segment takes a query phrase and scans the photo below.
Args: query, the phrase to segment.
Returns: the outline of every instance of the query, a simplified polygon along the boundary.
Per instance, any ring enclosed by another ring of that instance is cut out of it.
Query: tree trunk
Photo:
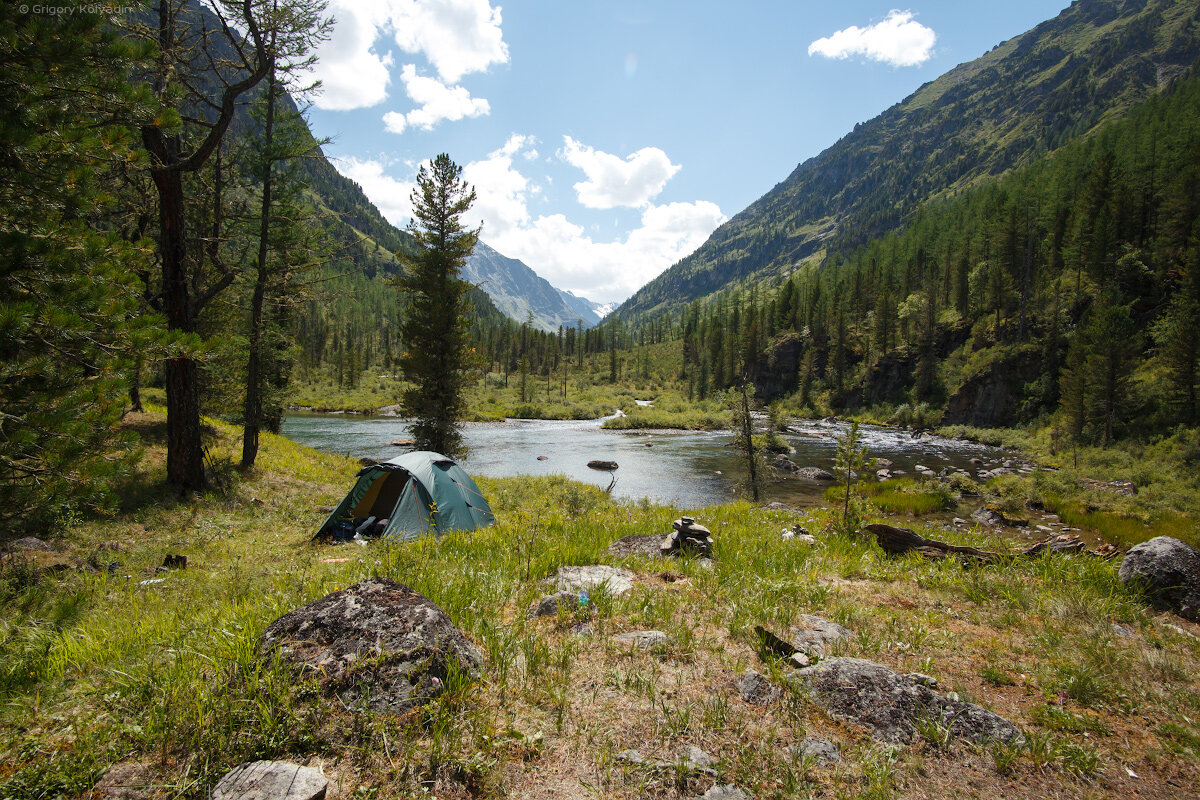
[[[255,462],[258,450],[262,414],[261,369],[261,330],[268,272],[269,240],[273,182],[272,178],[276,76],[273,64],[268,74],[267,93],[267,106],[263,137],[265,160],[261,201],[256,280],[252,298],[244,414],[243,445],[241,463],[242,468],[251,468]]]
[[[199,409],[198,368],[195,360],[185,355],[168,359],[165,365],[167,404],[167,481],[183,490],[201,490],[206,487]],[[182,172],[177,169],[158,169],[153,174],[160,201],[160,250],[162,266],[163,306],[169,330],[190,333],[195,331],[195,317],[187,280],[184,199]],[[158,144],[169,158],[179,150],[178,136],[160,136]]]
[[[747,449],[747,457],[749,480],[752,498],[754,502],[759,502],[759,478],[756,467],[755,448],[753,441],[753,428],[749,402],[749,385],[744,381],[741,388],[741,395],[743,434],[745,438]]]
[[[140,381],[142,369],[142,358],[138,355],[134,360],[134,365],[131,374],[131,380],[129,390],[130,412],[137,413],[141,413],[144,411],[140,395]]]
[[[255,462],[258,450],[262,411],[261,382],[261,331],[265,291],[265,271],[260,267],[252,298],[244,414],[243,445],[241,463],[242,468],[252,467]]]

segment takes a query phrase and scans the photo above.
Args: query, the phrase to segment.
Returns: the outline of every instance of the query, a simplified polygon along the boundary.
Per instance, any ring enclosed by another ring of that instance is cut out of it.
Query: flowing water
[[[566,421],[512,420],[464,424],[464,437],[470,453],[461,463],[472,474],[494,477],[561,474],[604,488],[616,477],[613,495],[695,509],[733,499],[743,470],[730,445],[731,436],[724,432],[670,431],[617,431],[601,429],[602,420]],[[355,415],[294,413],[285,417],[281,434],[299,443],[336,454],[385,460],[405,451],[390,442],[409,438],[406,421],[392,417],[364,417]],[[891,469],[913,474],[916,467],[962,469],[972,474],[999,464],[1007,457],[997,449],[969,442],[929,436],[915,438],[905,431],[864,424],[859,431],[871,457],[891,459]],[[847,429],[844,423],[829,421],[796,421],[784,436],[796,452],[789,457],[799,465],[832,470],[839,435]],[[803,507],[817,502],[826,486],[790,476],[769,485],[766,499]],[[596,459],[617,461],[620,467],[612,474],[587,468],[587,461]],[[971,463],[972,458],[981,459],[983,466]]]

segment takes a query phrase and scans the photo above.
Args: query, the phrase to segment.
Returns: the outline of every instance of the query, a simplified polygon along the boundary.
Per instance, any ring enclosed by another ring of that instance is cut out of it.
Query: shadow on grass
[[[167,425],[165,415],[151,412],[147,413],[130,413],[123,420],[123,429],[137,436],[146,453],[138,467],[115,487],[115,493],[118,498],[117,509],[122,514],[132,513],[145,508],[171,509],[187,494],[166,482]],[[202,438],[208,444],[220,438],[220,432],[211,425],[205,423],[202,427]]]

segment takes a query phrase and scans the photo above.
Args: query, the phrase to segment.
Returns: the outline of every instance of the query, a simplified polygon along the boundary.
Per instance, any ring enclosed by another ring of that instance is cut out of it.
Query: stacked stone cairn
[[[705,526],[697,524],[692,517],[682,517],[673,522],[674,530],[663,539],[660,548],[663,553],[676,555],[691,554],[701,558],[712,558],[714,540],[711,532]]]

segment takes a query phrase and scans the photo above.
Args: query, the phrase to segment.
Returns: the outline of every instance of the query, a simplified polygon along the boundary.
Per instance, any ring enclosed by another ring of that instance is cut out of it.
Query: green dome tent
[[[381,536],[410,540],[432,533],[440,535],[450,530],[471,530],[493,524],[495,519],[486,500],[469,474],[448,457],[432,451],[414,451],[381,463],[366,467],[359,472],[354,487],[323,524],[317,535],[353,535],[354,531],[372,528]]]

